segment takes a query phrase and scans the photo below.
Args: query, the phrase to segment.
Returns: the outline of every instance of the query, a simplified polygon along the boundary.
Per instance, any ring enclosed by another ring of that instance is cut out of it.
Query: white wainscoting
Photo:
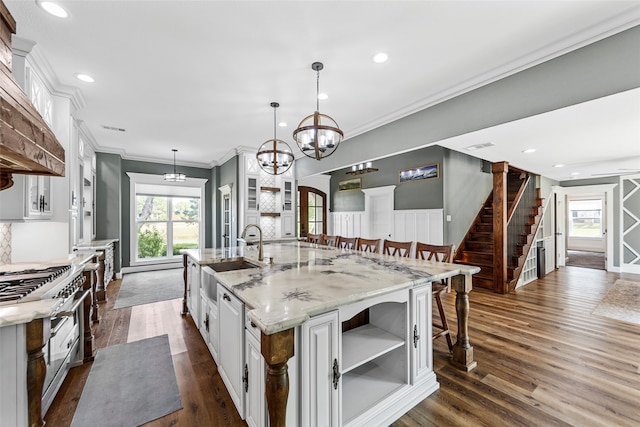
[[[364,235],[365,211],[358,211],[356,212],[341,212],[331,213],[333,224],[333,231],[329,234],[347,237],[361,237],[368,238]]]
[[[410,241],[442,245],[444,237],[443,209],[424,209],[420,210],[393,210],[393,224],[391,236],[386,237],[390,240],[401,241]],[[374,238],[371,236],[363,234],[369,229],[369,225],[367,222],[369,217],[365,211],[359,211],[355,212],[335,212],[330,214],[333,220],[333,229],[330,234],[346,237],[355,237]]]
[[[391,240],[400,241],[410,241],[419,242],[437,245],[442,245],[444,240],[443,209],[425,209],[421,210],[395,210],[393,213],[393,232]]]

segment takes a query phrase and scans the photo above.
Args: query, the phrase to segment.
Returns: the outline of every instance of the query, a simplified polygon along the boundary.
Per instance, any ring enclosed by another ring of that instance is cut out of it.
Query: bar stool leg
[[[441,325],[434,323],[432,325],[442,331],[433,334],[433,339],[443,336],[445,336],[447,341],[449,352],[453,352],[453,344],[444,309],[441,297],[443,293],[447,292],[447,286],[434,290],[433,294],[435,298],[441,322]]]

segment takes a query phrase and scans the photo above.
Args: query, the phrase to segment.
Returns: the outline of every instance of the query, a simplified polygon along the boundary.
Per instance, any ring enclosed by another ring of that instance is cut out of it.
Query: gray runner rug
[[[173,299],[182,298],[184,294],[184,290],[183,269],[172,269],[168,270],[163,270],[135,273],[131,273],[124,275],[114,309],[146,304]]]
[[[183,407],[172,361],[168,335],[159,336],[130,343],[103,348],[98,351],[92,366],[72,422],[71,427],[95,427],[138,426],[168,414]]]

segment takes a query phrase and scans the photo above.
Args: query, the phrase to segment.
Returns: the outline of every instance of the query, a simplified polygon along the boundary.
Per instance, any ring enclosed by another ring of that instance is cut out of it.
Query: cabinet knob
[[[228,294],[226,293],[223,294],[223,299],[228,301],[232,301],[231,300]]]

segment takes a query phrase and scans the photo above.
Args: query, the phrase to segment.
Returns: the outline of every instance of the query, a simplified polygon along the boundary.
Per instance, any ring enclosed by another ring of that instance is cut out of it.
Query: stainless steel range
[[[0,307],[23,304],[44,299],[57,299],[59,303],[53,314],[44,321],[44,345],[42,349],[46,370],[41,399],[41,414],[45,414],[70,368],[83,363],[84,349],[81,340],[86,328],[91,329],[88,320],[90,314],[84,312],[91,307],[90,300],[85,305],[85,299],[91,295],[91,289],[83,289],[85,278],[82,265],[60,265],[42,268],[38,266],[21,270],[5,271],[0,271]]]

